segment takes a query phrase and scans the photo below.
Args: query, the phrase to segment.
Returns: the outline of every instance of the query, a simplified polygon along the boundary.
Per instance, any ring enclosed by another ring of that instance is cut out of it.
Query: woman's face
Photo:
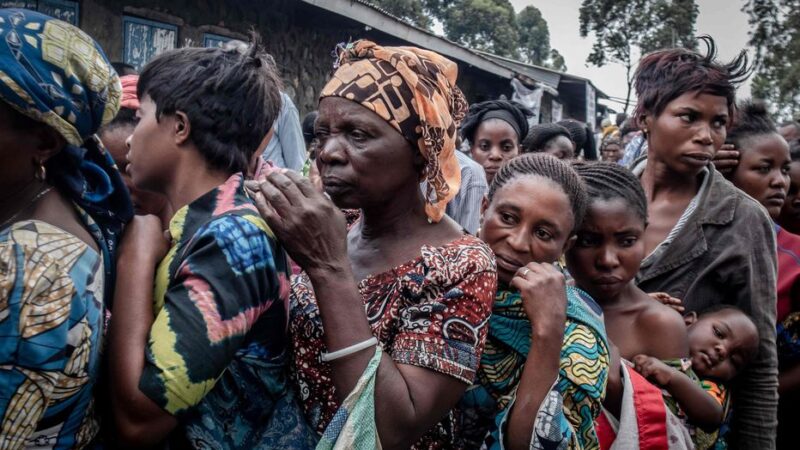
[[[594,298],[600,301],[616,298],[622,290],[638,273],[641,262],[645,255],[644,241],[641,239],[645,231],[645,220],[637,215],[626,201],[620,198],[608,200],[595,200],[590,203],[583,222],[577,232],[577,239],[565,256],[569,270],[579,286]]]
[[[399,192],[419,193],[420,174],[424,166],[424,160],[418,151],[394,128],[375,113],[352,101],[338,97],[326,97],[319,102],[319,114],[315,127],[316,136],[319,141],[318,152],[316,160],[324,190],[338,207],[355,209],[392,204]]]
[[[568,137],[561,135],[559,135],[546,142],[541,151],[552,155],[561,160],[567,160],[574,159],[575,155],[575,145]]]
[[[556,261],[564,251],[571,234],[574,222],[570,201],[561,187],[551,180],[543,177],[526,175],[515,178],[496,191],[491,202],[484,198],[482,210],[482,224],[480,232],[480,238],[491,247],[496,256],[499,281],[507,286],[518,269],[531,262],[550,263]]]
[[[646,115],[644,120],[645,128],[648,133],[649,156],[667,166],[671,171],[689,176],[696,176],[710,163],[717,150],[724,143],[726,136],[726,129],[729,119],[728,105],[725,97],[690,91],[671,101],[659,116]]]
[[[164,115],[157,119],[156,114],[156,105],[148,94],[140,100],[140,107],[137,111],[136,115],[139,120],[130,137],[127,158],[128,164],[126,171],[130,176],[133,183],[139,189],[163,193],[166,185],[172,176],[172,168],[180,155],[176,149],[174,130],[177,126],[175,117],[171,115]]]
[[[617,163],[622,157],[622,150],[618,144],[607,144],[601,151],[602,160],[604,161]]]
[[[34,130],[22,130],[14,122],[17,113],[4,103],[0,101],[0,189],[2,189],[1,199],[7,195],[15,195],[34,180],[37,167],[35,162],[36,144],[32,136]]]
[[[511,125],[500,119],[490,119],[480,123],[475,133],[471,148],[471,157],[484,168],[487,180],[490,185],[500,167],[507,161],[519,155],[519,137]]]
[[[134,124],[129,125],[122,125],[107,129],[101,130],[100,135],[101,140],[111,155],[119,170],[123,180],[129,191],[136,214],[151,214],[158,215],[166,207],[167,201],[166,197],[160,194],[155,193],[138,189],[134,186],[130,176],[127,172],[128,162],[126,158],[128,151],[127,141],[134,129]]]
[[[784,139],[775,132],[767,135],[755,136],[745,140],[741,145],[740,154],[740,161],[731,177],[731,181],[740,189],[758,201],[766,208],[773,219],[777,219],[785,203],[790,182],[790,166],[791,162],[788,145]]]
[[[780,214],[779,223],[782,227],[789,229],[793,233],[800,231],[800,161],[793,161],[790,165],[789,175],[790,177],[790,185],[786,200]]]

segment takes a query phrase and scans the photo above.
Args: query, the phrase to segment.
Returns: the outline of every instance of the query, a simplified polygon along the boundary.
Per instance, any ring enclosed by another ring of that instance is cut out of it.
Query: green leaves
[[[753,28],[750,33],[750,43],[756,50],[757,69],[752,88],[753,96],[766,100],[775,114],[781,119],[800,118],[800,0],[748,0],[743,9],[749,16],[749,21]]]

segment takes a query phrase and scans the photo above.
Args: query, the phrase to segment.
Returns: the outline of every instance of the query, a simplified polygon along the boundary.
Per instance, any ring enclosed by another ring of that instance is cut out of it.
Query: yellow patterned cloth
[[[321,92],[320,98],[335,96],[351,100],[374,112],[391,125],[419,150],[427,162],[426,173],[426,211],[430,219],[437,222],[442,218],[447,204],[459,191],[461,179],[460,167],[455,154],[456,135],[460,123],[467,111],[467,103],[461,91],[456,85],[457,64],[436,53],[413,47],[384,47],[367,40],[361,40],[339,47],[337,70]]]
[[[83,448],[95,437],[98,428],[92,409],[92,392],[99,368],[101,342],[103,331],[103,266],[101,256],[78,238],[46,223],[37,221],[18,222],[0,234],[0,359],[0,450],[26,448],[49,449]],[[95,225],[87,218],[89,227]]]

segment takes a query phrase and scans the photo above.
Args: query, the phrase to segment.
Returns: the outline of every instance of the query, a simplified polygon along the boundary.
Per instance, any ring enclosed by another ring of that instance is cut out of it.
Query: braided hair
[[[551,180],[560,187],[567,196],[570,202],[574,220],[573,232],[578,228],[583,218],[587,204],[587,196],[584,184],[578,175],[569,164],[556,158],[551,155],[539,153],[521,155],[510,160],[501,167],[494,177],[488,193],[488,199],[490,203],[497,191],[517,178],[528,176],[538,176]]]
[[[525,152],[536,152],[541,151],[550,140],[558,136],[564,136],[574,143],[572,136],[569,131],[564,126],[554,123],[541,123],[532,127],[523,141],[522,146]]]
[[[575,162],[572,167],[582,179],[586,187],[589,203],[595,200],[610,200],[618,198],[624,200],[637,216],[647,224],[647,200],[643,189],[638,179],[627,169],[615,163],[603,162],[586,163],[582,162]]]
[[[518,102],[505,100],[490,100],[471,105],[468,112],[461,125],[460,132],[462,138],[468,141],[472,144],[479,125],[485,120],[492,118],[499,118],[508,122],[518,133],[518,140],[521,141],[528,133],[529,127],[528,118],[533,117],[533,112],[528,108]]]
[[[759,136],[779,133],[768,112],[767,107],[763,102],[746,101],[739,105],[737,109],[733,127],[729,129],[727,136],[727,141],[734,144],[740,150],[747,147],[743,142],[746,139],[755,136]]]

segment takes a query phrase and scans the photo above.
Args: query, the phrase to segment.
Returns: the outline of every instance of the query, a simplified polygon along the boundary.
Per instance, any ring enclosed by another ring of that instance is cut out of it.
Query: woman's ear
[[[179,146],[185,144],[189,140],[191,129],[191,124],[186,113],[177,110],[172,117],[174,118],[173,126],[173,130],[175,138],[175,144]]]
[[[690,312],[685,314],[684,313],[683,319],[684,317],[684,322],[687,327],[691,326],[698,321],[698,316],[696,312]]]
[[[63,135],[50,126],[43,124],[37,124],[38,129],[36,135],[38,139],[36,143],[34,159],[43,165],[45,163],[51,158],[62,150],[66,144],[66,140]]]

